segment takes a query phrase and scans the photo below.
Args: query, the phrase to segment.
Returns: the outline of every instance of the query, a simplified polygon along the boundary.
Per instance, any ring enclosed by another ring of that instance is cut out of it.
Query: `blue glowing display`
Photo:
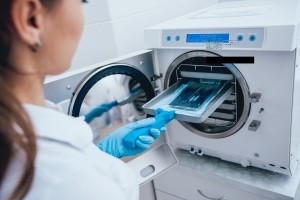
[[[221,33],[223,34],[187,34],[186,42],[189,43],[200,43],[215,42],[228,43],[229,41],[229,34],[225,34]]]

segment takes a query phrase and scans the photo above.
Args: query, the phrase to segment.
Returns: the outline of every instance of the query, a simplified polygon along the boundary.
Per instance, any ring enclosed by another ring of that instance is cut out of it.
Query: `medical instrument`
[[[174,118],[175,111],[173,110],[167,111],[169,110],[164,110],[159,108],[155,110],[155,122],[151,127],[147,127],[136,130],[132,133],[128,134],[124,139],[124,145],[130,148],[135,148],[137,138],[144,135],[149,135],[149,129],[156,128],[156,129],[160,129],[162,128]]]
[[[211,84],[200,84],[195,81],[190,81],[186,84],[184,84],[185,86],[184,88],[169,104],[171,107],[184,109],[185,110],[196,110],[200,108],[204,103],[207,99],[211,99],[218,94],[219,91],[220,81],[215,81]]]
[[[156,108],[173,109],[175,112],[175,119],[187,122],[199,123],[204,121],[225,101],[234,90],[234,87],[230,80],[222,80],[195,78],[189,79],[183,79],[179,81],[153,99],[143,105],[145,112],[152,114]]]

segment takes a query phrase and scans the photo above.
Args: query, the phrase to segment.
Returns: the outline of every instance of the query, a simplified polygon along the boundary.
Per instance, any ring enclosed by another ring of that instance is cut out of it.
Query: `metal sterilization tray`
[[[210,81],[202,82],[197,80],[197,82],[191,81],[193,80],[187,81],[181,80],[170,87],[148,102],[143,105],[143,109],[147,114],[154,115],[156,109],[161,108],[165,110],[175,110],[175,119],[182,121],[196,123],[200,123],[207,119],[234,91],[234,86],[230,81],[220,80],[209,82]]]

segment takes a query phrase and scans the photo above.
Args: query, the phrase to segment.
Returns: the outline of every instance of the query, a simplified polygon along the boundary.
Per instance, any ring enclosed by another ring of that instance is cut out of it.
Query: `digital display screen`
[[[223,34],[187,34],[186,42],[189,43],[202,43],[213,42],[217,42],[228,43],[229,41],[229,34],[221,33]]]

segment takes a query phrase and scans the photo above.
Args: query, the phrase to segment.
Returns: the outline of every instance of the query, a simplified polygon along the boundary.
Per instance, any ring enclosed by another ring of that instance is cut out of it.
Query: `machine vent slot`
[[[237,107],[233,104],[221,104],[219,107],[219,109],[226,110],[235,110],[236,108]]]
[[[184,71],[180,71],[180,75],[183,77],[188,78],[200,78],[207,79],[224,80],[233,80],[234,78],[235,77],[231,74],[225,74],[215,73],[199,72],[192,72]]]
[[[235,120],[235,116],[234,114],[230,114],[222,112],[215,112],[211,114],[210,117],[210,118],[221,119],[230,121],[234,121]]]

